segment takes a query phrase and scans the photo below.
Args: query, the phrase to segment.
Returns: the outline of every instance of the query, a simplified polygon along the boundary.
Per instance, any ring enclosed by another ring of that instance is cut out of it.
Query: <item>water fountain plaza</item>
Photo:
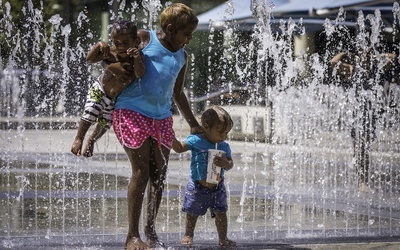
[[[235,75],[239,85],[234,86],[208,78],[206,99],[211,103],[221,104],[230,111],[235,123],[229,142],[234,155],[235,167],[226,176],[229,198],[229,237],[237,240],[243,249],[288,248],[296,244],[344,242],[398,241],[400,236],[400,199],[399,104],[400,90],[397,82],[383,80],[383,74],[378,70],[369,78],[374,84],[372,89],[361,93],[369,100],[373,108],[380,111],[376,117],[369,151],[370,175],[369,184],[373,192],[359,192],[351,129],[359,119],[356,87],[343,87],[340,77],[328,68],[331,56],[350,44],[357,48],[367,47],[372,51],[382,51],[387,34],[380,20],[380,12],[369,15],[359,14],[356,24],[358,28],[355,34],[345,26],[345,12],[339,13],[335,20],[325,20],[324,33],[328,42],[322,55],[305,53],[293,59],[293,38],[308,28],[290,21],[282,22],[279,33],[272,29],[269,9],[254,4],[253,12],[255,21],[250,43],[245,48],[235,25],[227,25],[222,33],[227,37],[220,63],[225,67],[217,73],[220,80]],[[81,105],[84,101],[88,81],[94,77],[90,72],[99,69],[91,68],[84,62],[78,63],[89,47],[84,38],[71,45],[71,26],[63,24],[59,15],[44,21],[40,6],[26,5],[27,24],[20,30],[10,13],[10,5],[5,2],[2,6],[3,15],[0,23],[6,37],[7,53],[2,53],[0,143],[0,249],[61,248],[111,249],[122,247],[127,229],[126,188],[130,174],[129,163],[112,130],[97,143],[94,157],[88,159],[74,156],[69,152],[75,133]],[[179,249],[179,240],[183,235],[185,214],[181,212],[184,188],[188,177],[189,154],[172,154],[164,196],[157,221],[159,235],[173,249]],[[195,249],[216,248],[217,237],[213,221],[208,215],[199,220],[195,237]],[[147,12],[147,27],[151,27],[160,8],[159,2],[154,0],[142,10],[134,5],[120,5],[116,16],[128,13]],[[83,10],[74,22],[78,31],[87,34],[87,39],[95,35],[88,29],[90,21]],[[180,115],[174,115],[174,128],[178,138],[183,138],[190,132]],[[193,54],[189,74],[188,90],[193,89],[198,55]],[[210,43],[204,46],[213,53],[220,48],[213,42],[219,31],[211,29],[209,33]],[[246,103],[237,103],[235,99],[235,89],[247,91]],[[399,7],[396,2],[393,6],[393,28],[399,27]],[[228,90],[211,99],[216,88]],[[398,45],[395,31],[388,36]],[[189,92],[194,104],[197,97],[195,93]],[[378,69],[383,62],[377,60],[376,65]],[[42,61],[39,53],[46,53]],[[213,67],[211,59],[206,66]]]

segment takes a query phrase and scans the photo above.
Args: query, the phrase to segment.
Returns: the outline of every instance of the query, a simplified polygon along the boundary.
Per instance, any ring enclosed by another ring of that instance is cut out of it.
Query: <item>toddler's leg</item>
[[[236,246],[236,242],[231,240],[227,238],[227,217],[226,212],[215,211],[216,218],[215,216],[215,222],[218,234],[219,240],[219,245],[222,246]]]
[[[91,123],[85,120],[81,119],[78,126],[78,130],[75,139],[71,148],[71,152],[75,155],[80,156],[81,154],[82,146],[84,138],[87,132],[91,125]]]
[[[187,213],[186,218],[186,225],[185,234],[181,241],[181,244],[184,245],[191,245],[193,244],[194,232],[198,217],[197,215],[194,215]]]
[[[94,131],[92,133],[88,139],[82,155],[86,157],[90,157],[93,156],[94,145],[97,140],[103,135],[104,135],[107,130],[106,128],[99,124],[97,124]]]

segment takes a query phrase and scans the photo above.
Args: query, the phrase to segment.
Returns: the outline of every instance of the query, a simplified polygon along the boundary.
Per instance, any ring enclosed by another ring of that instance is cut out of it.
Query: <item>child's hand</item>
[[[132,47],[134,48],[130,48],[127,50],[127,54],[132,57],[134,58],[138,58],[140,54],[140,50],[138,48]]]
[[[192,133],[190,134],[200,134],[204,133],[204,129],[200,126],[195,126],[197,127],[192,127],[190,132]]]
[[[181,142],[176,139],[176,138],[175,136],[173,142],[172,146],[173,150],[178,153],[182,153],[188,150],[188,148],[185,142]]]
[[[220,167],[227,171],[233,168],[234,164],[232,159],[231,158],[231,157],[228,158],[224,152],[222,155],[218,156],[218,155],[214,157],[214,161],[213,162],[215,165]]]
[[[229,160],[227,158],[225,153],[221,154],[223,155],[216,155],[214,158],[214,159],[213,163],[217,166],[226,169],[224,168],[228,168],[230,165]]]
[[[103,55],[103,58],[109,58],[110,54],[110,49],[109,45],[104,42],[100,41],[102,42],[99,42],[100,51]]]

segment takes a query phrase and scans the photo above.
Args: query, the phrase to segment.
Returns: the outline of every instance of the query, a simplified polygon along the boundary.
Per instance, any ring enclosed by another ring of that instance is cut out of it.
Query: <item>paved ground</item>
[[[0,151],[12,153],[21,152],[43,154],[53,154],[69,152],[76,130],[64,130],[50,129],[48,130],[27,130],[23,131],[11,130],[0,130]],[[303,239],[294,239],[283,242],[258,242],[257,240],[247,241],[239,241],[237,249],[346,249],[390,249],[388,250],[400,249],[400,237],[381,237],[377,238],[369,237],[362,238],[358,237],[356,238]],[[54,238],[50,241],[41,237],[30,238],[28,237],[7,239],[0,231],[0,249],[94,249],[122,249],[119,242],[123,242],[124,235],[112,236],[99,236],[100,238],[91,240],[75,238]],[[268,150],[279,150],[279,146],[271,147],[263,143],[256,143],[240,141],[230,141],[233,152],[250,154],[257,153],[262,153]],[[112,132],[109,132],[97,145],[96,151],[102,152],[106,149],[112,148],[112,154],[116,153],[122,156],[125,154]],[[174,240],[166,240],[169,249],[217,249],[214,242],[199,242],[190,248],[181,247],[176,239]],[[184,138],[188,133],[188,127],[178,122],[175,128],[178,138]],[[338,148],[336,153],[340,154],[344,154],[348,153],[346,149]],[[75,243],[69,247],[65,247],[63,243],[71,241]],[[317,148],[310,148],[310,150],[317,150]]]
[[[276,242],[264,242],[255,240],[251,242],[247,241],[238,241],[237,247],[231,249],[261,250],[278,249],[313,250],[328,250],[396,250],[400,249],[400,244],[399,239],[387,238],[377,238],[359,239],[301,239]],[[97,250],[103,249],[106,250],[122,249],[121,242],[124,242],[123,236],[109,236],[99,236],[96,242],[91,242],[86,239],[78,239],[78,237],[72,238],[54,238],[50,243],[48,239],[34,238],[30,239],[26,238],[7,240],[0,239],[0,249],[36,250],[74,249]],[[216,246],[215,242],[208,241],[196,242],[190,247],[182,246],[175,240],[165,241],[167,247],[164,249],[175,250],[194,250],[223,249]],[[66,244],[65,242],[75,242]]]

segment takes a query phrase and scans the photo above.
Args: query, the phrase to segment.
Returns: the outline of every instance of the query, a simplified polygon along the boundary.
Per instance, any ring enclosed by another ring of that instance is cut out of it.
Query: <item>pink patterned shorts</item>
[[[163,145],[171,150],[174,136],[174,132],[172,127],[173,123],[172,117],[167,118],[162,120],[158,120],[147,117],[133,111],[125,109],[120,109],[118,110],[114,110],[113,115],[113,128],[116,135],[119,141],[123,146],[134,149],[140,148],[144,142],[148,137],[152,137],[158,141],[158,145],[160,148],[162,144]]]

